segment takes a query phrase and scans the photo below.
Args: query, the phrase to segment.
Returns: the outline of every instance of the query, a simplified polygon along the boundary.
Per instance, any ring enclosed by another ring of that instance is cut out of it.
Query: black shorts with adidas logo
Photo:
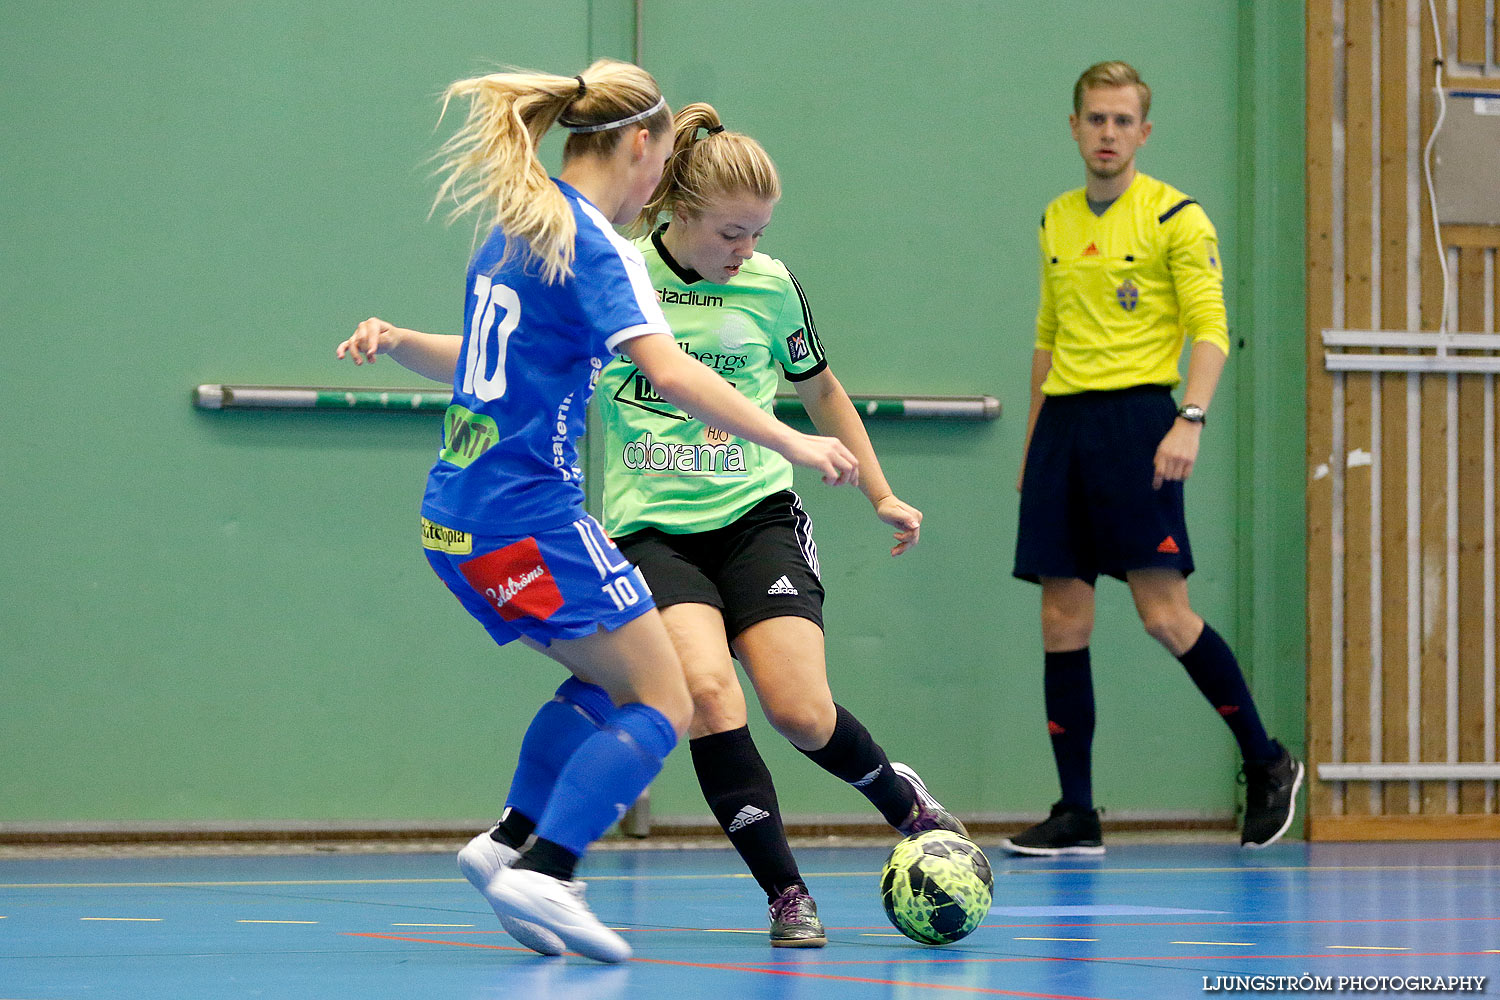
[[[823,589],[820,582],[816,546],[812,537],[811,522],[796,493],[787,489],[764,498],[733,523],[721,528],[687,534],[673,534],[650,528],[614,539],[623,554],[640,568],[659,608],[685,603],[701,603],[721,609],[728,639],[732,640],[751,625],[773,617],[791,616],[809,619],[822,628]]]
[[[1080,578],[1092,584],[1101,573],[1124,580],[1130,570],[1158,567],[1179,569],[1186,577],[1194,568],[1185,521],[1182,482],[1167,482],[1153,490],[1154,459],[1158,446],[1176,419],[1176,405],[1168,387],[1152,385],[1109,391],[1094,391],[1044,398],[1025,463],[1013,576],[1036,583],[1042,577]]]

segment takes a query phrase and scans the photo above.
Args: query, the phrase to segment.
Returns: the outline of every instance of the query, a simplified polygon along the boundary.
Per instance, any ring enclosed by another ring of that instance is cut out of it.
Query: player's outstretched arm
[[[658,394],[694,417],[731,434],[775,450],[793,463],[817,471],[828,485],[858,485],[860,464],[846,446],[835,438],[811,436],[792,429],[750,402],[715,372],[678,348],[672,335],[653,332],[629,340],[617,346],[644,373]]]
[[[923,514],[895,496],[884,475],[863,422],[842,385],[830,369],[825,368],[819,374],[793,383],[800,400],[819,432],[841,440],[860,463],[860,487],[872,504],[879,519],[896,529],[892,556],[900,555],[918,543]]]
[[[358,325],[353,335],[338,345],[335,355],[341,359],[348,357],[357,365],[375,362],[378,354],[386,354],[403,366],[435,381],[451,382],[456,369],[462,338],[456,335],[431,334],[398,327],[376,317],[371,317]]]

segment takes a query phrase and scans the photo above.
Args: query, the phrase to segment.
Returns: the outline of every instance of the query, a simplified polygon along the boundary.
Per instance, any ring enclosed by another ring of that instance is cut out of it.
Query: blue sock
[[[575,751],[590,737],[598,732],[615,709],[605,689],[570,677],[557,690],[554,698],[542,706],[533,719],[523,739],[518,762],[506,801],[506,819],[512,821],[515,814],[534,824],[544,812],[559,775]]]
[[[1200,636],[1195,644],[1178,658],[1200,691],[1217,710],[1231,730],[1246,762],[1268,761],[1277,757],[1278,753],[1264,729],[1236,658],[1224,640],[1205,622]]]
[[[1045,653],[1044,694],[1049,732],[1064,803],[1088,810],[1093,809],[1091,784],[1091,747],[1095,726],[1095,706],[1092,685],[1089,647],[1077,650]]]
[[[578,856],[630,807],[661,769],[665,758],[677,744],[676,732],[663,714],[647,705],[634,703],[617,708],[601,729],[579,745],[557,778],[553,793],[535,831],[539,840],[550,841]]]

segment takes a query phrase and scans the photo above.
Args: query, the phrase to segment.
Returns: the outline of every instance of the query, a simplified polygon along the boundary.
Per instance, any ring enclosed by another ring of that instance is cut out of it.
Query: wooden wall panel
[[[1371,448],[1371,376],[1351,373],[1345,376],[1344,455],[1331,456],[1344,475],[1344,716],[1343,761],[1369,761],[1369,703],[1371,670],[1370,557],[1372,533],[1369,519],[1371,488],[1369,465],[1350,465],[1345,456]],[[1373,227],[1376,208],[1372,179],[1376,163],[1372,103],[1375,84],[1375,5],[1367,2],[1349,3],[1346,23],[1344,119],[1345,123],[1344,300],[1344,327],[1369,330],[1373,323]],[[1369,785],[1362,783],[1351,786],[1345,796],[1344,813],[1370,813]]]
[[[1487,28],[1485,0],[1457,0],[1458,11],[1456,57],[1458,61],[1471,64],[1483,64],[1486,60],[1486,40]]]
[[[1331,4],[1307,4],[1307,212],[1308,244],[1306,257],[1307,309],[1307,469],[1311,471],[1330,459],[1331,379],[1323,367],[1320,331],[1333,323],[1332,231],[1333,223],[1333,31]],[[1330,712],[1330,638],[1328,614],[1331,588],[1330,561],[1330,477],[1309,477],[1307,508],[1308,662],[1320,667],[1308,671],[1308,719],[1327,720]],[[1307,748],[1309,772],[1316,773],[1316,763],[1330,760],[1330,731],[1326,724],[1309,726]],[[1308,783],[1309,812],[1327,815],[1331,804],[1331,786],[1313,780]]]
[[[1484,674],[1484,639],[1483,490],[1484,460],[1483,412],[1486,375],[1460,375],[1459,398],[1459,586],[1459,617],[1460,704],[1467,709],[1460,714],[1460,759],[1466,762],[1484,761],[1484,721],[1482,711],[1467,710],[1483,704]],[[1481,331],[1484,325],[1485,249],[1460,249],[1457,282],[1459,331]],[[1485,783],[1470,781],[1460,785],[1460,813],[1484,812]]]
[[[1495,610],[1485,606],[1484,551],[1484,397],[1489,375],[1345,374],[1340,413],[1333,413],[1333,380],[1322,364],[1320,331],[1338,321],[1341,328],[1434,331],[1442,319],[1443,274],[1424,187],[1415,209],[1408,204],[1409,184],[1422,182],[1420,163],[1412,169],[1436,117],[1430,83],[1435,45],[1425,6],[1402,0],[1339,0],[1307,6],[1308,57],[1308,457],[1310,470],[1330,462],[1329,476],[1312,476],[1308,492],[1309,764],[1330,760],[1448,761],[1449,696],[1457,693],[1458,760],[1484,760],[1484,619]],[[1493,836],[1500,824],[1489,782],[1336,782],[1310,781],[1308,833],[1312,839]],[[1442,245],[1458,249],[1454,284],[1458,309],[1448,328],[1484,333],[1486,305],[1500,313],[1500,289],[1491,287],[1490,260],[1500,242],[1500,226],[1446,226]],[[1453,59],[1474,67],[1486,58],[1473,41],[1490,0],[1460,0],[1461,40]],[[1332,745],[1332,608],[1342,614],[1343,732],[1337,749]],[[1500,90],[1500,77],[1447,79],[1449,87]],[[1335,528],[1340,529],[1342,593],[1331,593]],[[1343,472],[1342,508],[1332,509],[1334,467]],[[1348,452],[1369,448],[1373,464],[1347,466]],[[1345,454],[1331,455],[1331,429],[1341,423]],[[1338,270],[1331,255],[1336,233],[1345,248]],[[1375,733],[1370,733],[1371,698],[1381,711]],[[1450,460],[1456,460],[1457,490],[1449,489]],[[1336,148],[1344,155],[1339,176],[1333,174]],[[1449,533],[1449,511],[1457,513],[1457,529]],[[1457,666],[1457,686],[1450,685],[1449,665]]]
[[[1446,379],[1429,376],[1422,378],[1421,463],[1422,490],[1420,508],[1421,599],[1420,758],[1424,762],[1445,760],[1444,707],[1446,668],[1446,489]],[[1442,283],[1430,212],[1421,211],[1420,314],[1422,330],[1438,330],[1442,304]],[[1421,782],[1421,812],[1445,813],[1447,805],[1447,782]],[[1436,51],[1430,18],[1421,18],[1421,68],[1432,66]],[[1430,135],[1435,117],[1434,102],[1424,87],[1420,92],[1420,137]]]
[[[1381,536],[1383,760],[1404,756],[1405,736],[1407,638],[1406,471],[1407,376],[1403,374],[1380,374],[1382,445],[1380,459],[1382,528]],[[1408,150],[1406,80],[1407,73],[1406,0],[1383,0],[1381,7],[1381,263],[1381,328],[1404,330],[1407,326],[1408,219],[1407,200]],[[1407,812],[1407,785],[1398,782],[1380,784],[1384,815]]]

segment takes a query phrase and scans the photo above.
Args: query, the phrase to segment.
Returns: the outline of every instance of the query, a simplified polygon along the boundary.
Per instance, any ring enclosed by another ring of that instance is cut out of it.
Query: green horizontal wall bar
[[[421,391],[408,388],[354,388],[205,384],[196,387],[192,401],[199,409],[291,409],[423,412],[444,412],[451,401],[450,390]],[[858,411],[866,419],[939,419],[969,421],[996,420],[1002,411],[998,400],[990,396],[928,396],[858,395],[850,397]],[[795,394],[777,395],[773,412],[782,417],[806,417],[801,401]]]

